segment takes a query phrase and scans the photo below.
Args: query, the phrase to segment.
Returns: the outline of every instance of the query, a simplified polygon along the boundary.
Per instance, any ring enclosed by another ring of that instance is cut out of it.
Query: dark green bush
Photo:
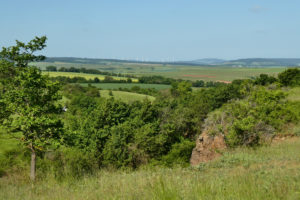
[[[168,154],[162,157],[161,161],[164,165],[168,166],[172,166],[177,164],[182,165],[187,165],[189,162],[193,148],[195,147],[195,143],[196,142],[185,139],[182,139],[181,142],[173,144],[171,149]]]
[[[81,151],[75,148],[67,148],[63,147],[55,151],[45,153],[42,159],[37,159],[37,167],[42,171],[42,175],[47,175],[52,174],[58,179],[62,179],[66,177],[79,178],[85,175],[92,175],[95,171],[99,169],[96,159],[93,154]]]
[[[278,74],[278,78],[280,83],[284,86],[299,86],[300,84],[300,70],[297,68],[291,68],[289,69],[288,69],[283,72]]]
[[[208,133],[213,135],[220,134],[226,135],[225,136],[226,143],[231,147],[242,145],[251,146],[260,144],[272,137],[283,128],[285,124],[292,123],[296,123],[299,117],[293,110],[292,104],[284,100],[286,95],[283,92],[275,90],[274,91],[259,87],[254,90],[248,97],[242,100],[237,100],[224,105],[221,109],[210,114],[205,123],[205,128]]]

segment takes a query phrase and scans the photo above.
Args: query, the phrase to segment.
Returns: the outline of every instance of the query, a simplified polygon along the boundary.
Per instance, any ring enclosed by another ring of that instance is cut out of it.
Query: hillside
[[[300,59],[298,58],[251,58],[247,59],[241,59],[224,62],[223,61],[222,65],[230,66],[234,66],[253,67],[273,67],[278,66],[276,67],[284,66],[289,67],[300,66]]]
[[[37,199],[70,199],[74,200],[85,199],[181,199],[243,199],[247,200],[258,199],[270,200],[279,199],[298,199],[300,190],[300,153],[300,138],[288,138],[274,143],[270,146],[265,146],[254,149],[240,148],[230,152],[226,153],[220,158],[214,161],[203,164],[195,168],[176,168],[172,169],[164,168],[155,168],[133,171],[101,171],[96,175],[90,176],[80,179],[68,179],[60,183],[52,177],[42,180],[38,180],[34,186],[29,182],[17,176],[8,176],[0,179],[0,199],[18,199],[22,200]]]

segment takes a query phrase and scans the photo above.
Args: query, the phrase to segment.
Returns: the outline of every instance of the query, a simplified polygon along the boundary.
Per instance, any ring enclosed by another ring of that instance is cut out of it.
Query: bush
[[[297,68],[290,68],[292,69],[288,69],[283,72],[279,74],[278,75],[279,82],[284,86],[299,86],[300,84],[300,70]]]
[[[161,161],[164,165],[168,166],[177,165],[175,164],[184,165],[188,165],[191,155],[191,153],[194,147],[195,147],[195,143],[196,142],[185,139],[182,139],[181,142],[173,144],[171,149],[168,154],[162,157]]]
[[[275,133],[280,131],[286,123],[297,123],[298,116],[293,112],[293,108],[290,103],[284,100],[285,94],[280,91],[270,91],[263,88],[256,88],[248,97],[242,100],[236,100],[225,105],[220,109],[209,114],[208,118],[205,121],[205,131],[212,135],[221,134],[225,135],[225,142],[231,147],[243,145],[250,146],[257,145],[270,139]]]
[[[3,156],[0,156],[0,177],[5,175],[9,173],[14,173],[19,172],[24,173],[25,169],[26,171],[29,166],[30,162],[30,153],[29,149],[18,146],[20,147],[16,147],[13,149],[8,150],[4,152],[3,151]]]
[[[79,178],[85,175],[90,175],[94,173],[98,168],[97,160],[92,153],[83,152],[75,148],[69,148],[64,147],[52,152],[48,152],[44,155],[42,159],[37,159],[37,167],[40,168],[44,176],[49,175],[54,175],[55,178],[60,179],[67,177],[75,178]]]
[[[260,74],[260,76],[256,78],[254,83],[258,85],[263,85],[263,86],[274,83],[278,80],[275,78],[275,77],[267,75],[268,74]]]

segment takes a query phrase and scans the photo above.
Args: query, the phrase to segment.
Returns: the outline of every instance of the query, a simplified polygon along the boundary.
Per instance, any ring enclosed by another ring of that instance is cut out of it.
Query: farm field
[[[151,84],[133,83],[91,83],[93,84],[89,84],[98,88],[105,89],[114,89],[125,88],[129,89],[135,86],[137,86],[141,88],[147,89],[148,88],[153,88],[158,90],[162,90],[171,88],[171,86],[170,85],[156,84]],[[83,86],[88,86],[88,84],[86,83],[79,84]]]
[[[106,98],[114,98],[122,101],[128,103],[135,101],[142,101],[146,99],[148,99],[150,101],[154,101],[155,99],[155,97],[147,95],[134,93],[122,91],[110,91],[112,92],[112,96],[109,95],[109,90],[100,90],[100,96]]]
[[[90,74],[81,73],[69,72],[49,72],[43,71],[43,74],[46,74],[50,76],[51,77],[64,76],[72,78],[75,77],[81,77],[85,78],[89,80],[89,79],[93,79],[97,77],[100,80],[104,80],[105,76],[106,75]],[[125,77],[119,77],[113,76],[114,79],[119,80],[127,80],[127,78]],[[132,78],[133,83],[134,82],[136,82],[139,80]]]
[[[252,149],[250,148],[241,148],[225,153],[219,159],[201,165],[195,168],[156,168],[142,169],[134,171],[110,171],[102,170],[98,174],[79,179],[66,179],[62,181],[58,181],[53,177],[48,177],[44,179],[40,179],[34,184],[17,176],[7,176],[0,178],[0,199],[18,199],[22,200],[31,199],[70,199],[74,200],[79,199],[188,199],[262,199],[266,200],[283,199],[299,199],[300,195],[300,139],[296,137],[273,143],[271,146],[264,146]]]
[[[275,75],[285,70],[285,67],[269,67],[265,68],[261,67],[253,68],[246,67],[214,66],[190,66],[172,65],[168,64],[164,65],[160,64],[152,64],[130,63],[120,63],[116,64],[114,63],[105,65],[95,64],[62,63],[61,62],[49,63],[42,62],[40,63],[32,63],[44,70],[46,66],[53,65],[59,67],[74,67],[79,68],[83,67],[89,69],[96,69],[102,71],[118,73],[135,75],[136,76],[142,76],[159,75],[172,78],[179,79],[189,80],[220,81],[231,81],[235,79],[242,79],[249,78],[257,76],[262,73],[271,75]]]

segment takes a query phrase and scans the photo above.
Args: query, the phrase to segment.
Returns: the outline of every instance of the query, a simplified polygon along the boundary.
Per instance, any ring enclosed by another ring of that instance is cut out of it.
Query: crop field
[[[110,171],[102,170],[97,174],[79,179],[67,179],[62,181],[58,181],[52,176],[39,180],[34,184],[27,180],[16,176],[5,176],[0,179],[0,199],[18,199],[22,200],[33,199],[70,199],[74,200],[79,199],[170,199],[231,199],[238,200],[243,199],[247,200],[258,199],[270,200],[279,199],[299,199],[300,195],[300,139],[296,137],[276,142],[270,146],[264,146],[252,149],[250,148],[241,148],[225,153],[219,159],[203,164],[195,168],[158,168],[142,169],[134,171]]]
[[[146,99],[150,101],[154,101],[155,99],[155,97],[147,95],[134,93],[122,91],[111,91],[112,92],[112,96],[108,93],[111,92],[108,90],[100,90],[100,93],[101,97],[108,98],[112,98],[112,97],[119,100],[124,101],[122,102],[130,103],[134,101],[141,101],[146,100]]]
[[[104,80],[105,76],[106,75],[90,74],[81,73],[69,72],[47,72],[43,71],[43,74],[46,74],[50,76],[51,77],[64,76],[72,78],[75,77],[82,77],[88,79],[88,80],[93,79],[97,77],[100,80]],[[118,77],[114,76],[112,77],[116,80],[127,80],[127,78],[125,77]],[[133,82],[137,82],[138,80],[133,78],[132,80]]]
[[[171,87],[170,85],[156,84],[151,84],[133,83],[93,83],[89,85],[91,85],[96,87],[99,88],[107,90],[108,89],[114,89],[125,88],[129,89],[135,86],[137,86],[141,88],[147,89],[148,88],[153,88],[159,90],[169,89]],[[88,86],[88,84],[86,83],[79,84],[83,86]]]
[[[56,62],[54,63],[48,63],[43,62],[39,63],[33,63],[42,69],[45,69],[46,66],[53,65],[58,67],[74,67],[79,68],[83,67],[89,69],[96,69],[102,71],[118,73],[135,75],[136,76],[142,76],[159,75],[172,78],[179,79],[189,80],[220,81],[231,81],[235,79],[242,79],[249,78],[257,76],[262,73],[271,75],[275,75],[287,69],[283,67],[269,67],[259,68],[261,67],[253,68],[246,67],[214,66],[189,66],[173,65],[165,64],[167,65],[157,64],[128,63],[115,63],[103,65],[99,64],[89,64],[67,63]]]

